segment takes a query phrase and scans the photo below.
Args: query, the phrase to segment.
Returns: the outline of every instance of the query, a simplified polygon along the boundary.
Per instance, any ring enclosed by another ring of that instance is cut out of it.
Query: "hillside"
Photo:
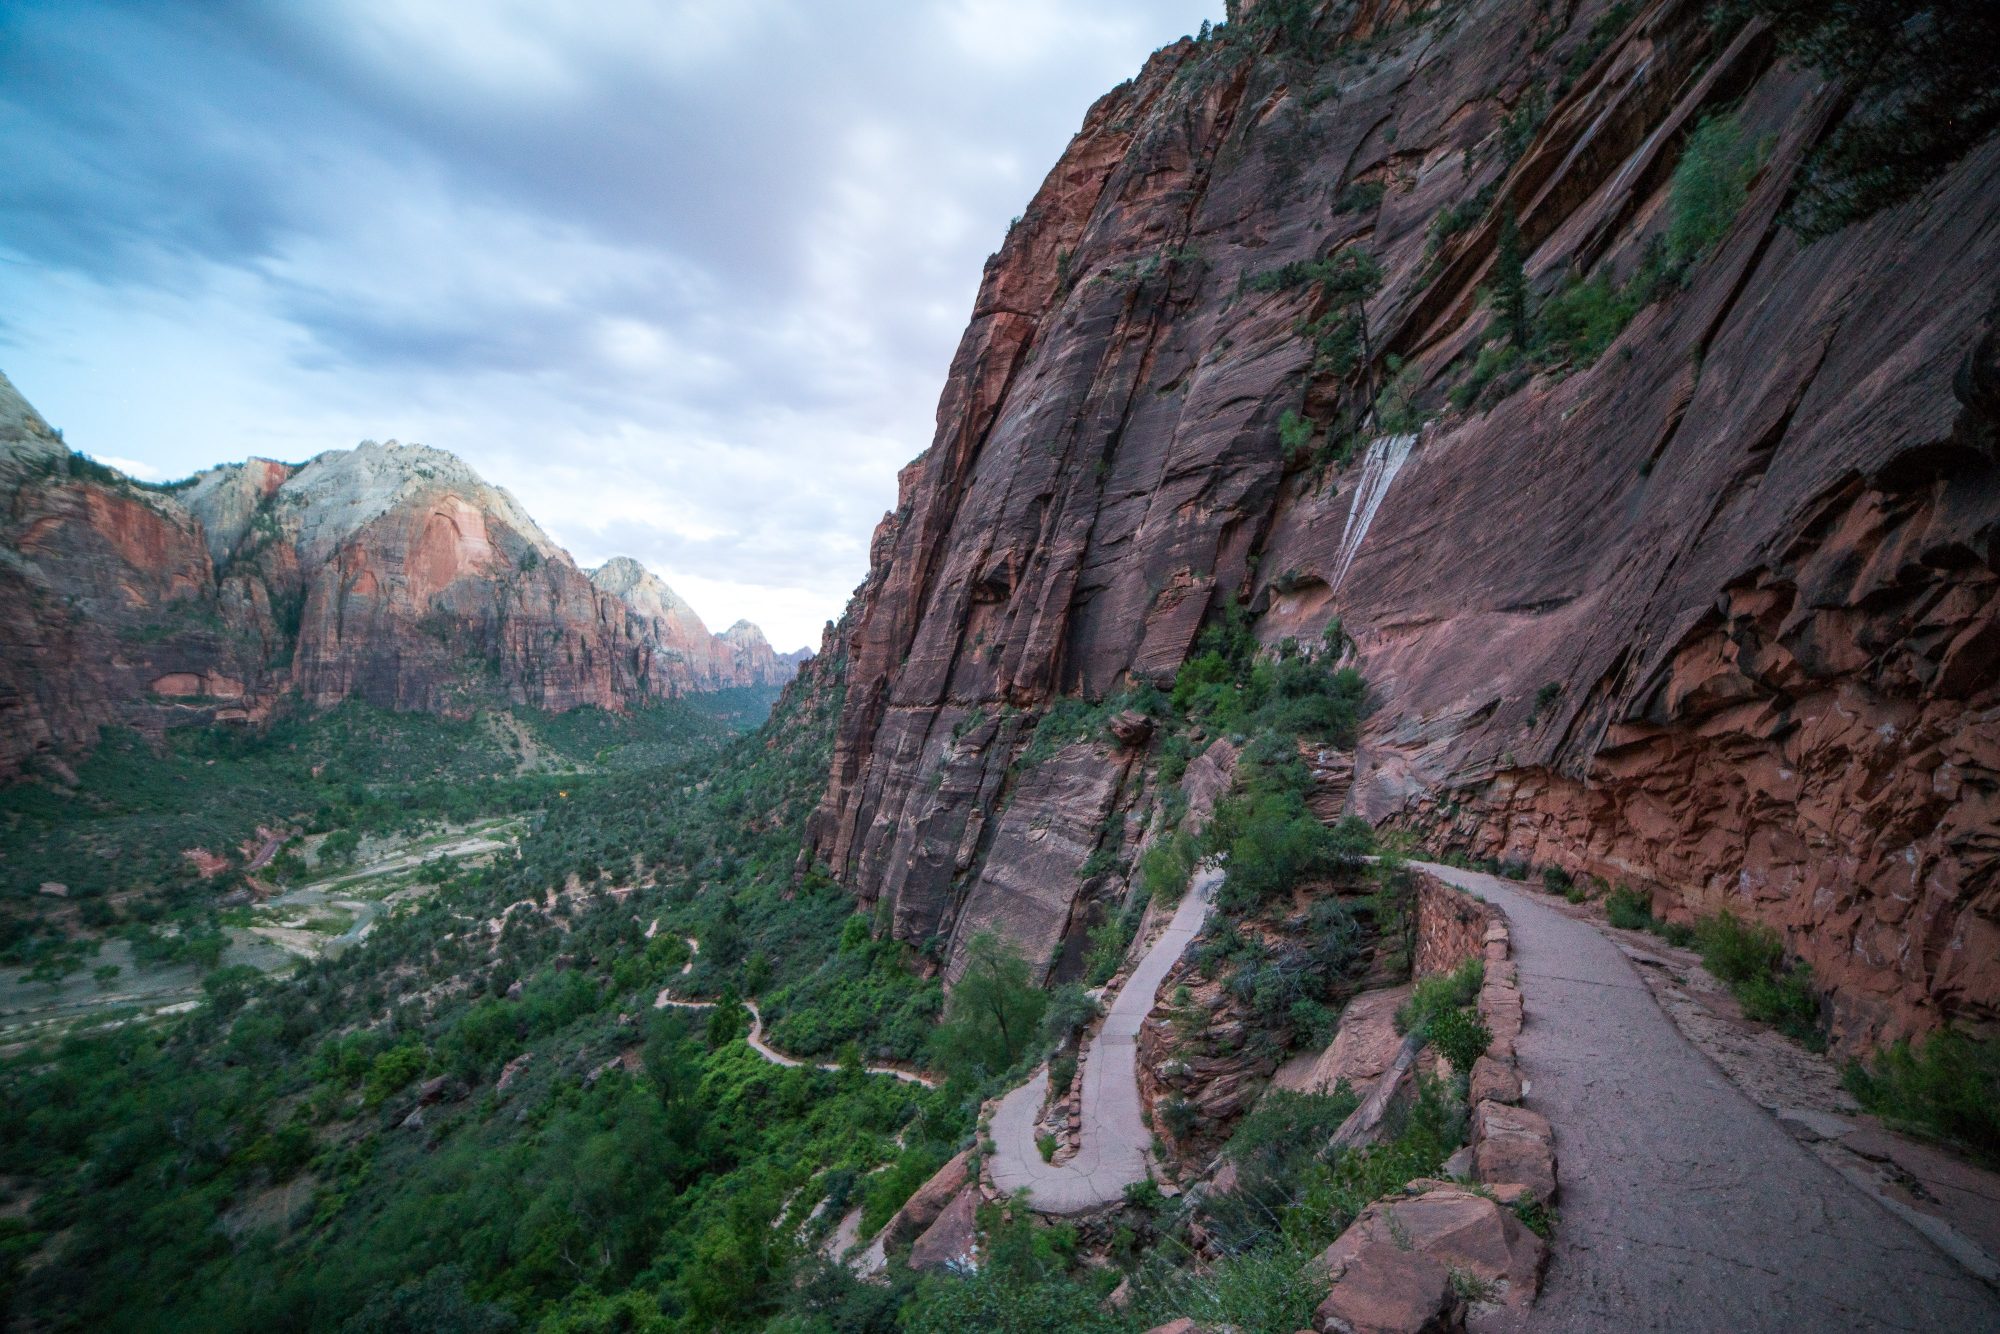
[[[446,450],[368,441],[294,465],[258,459],[214,468],[165,487],[138,483],[67,448],[5,378],[0,377],[0,493],[8,503],[0,543],[0,621],[13,648],[0,665],[0,779],[32,767],[38,754],[73,759],[112,724],[156,735],[168,728],[209,722],[260,726],[294,703],[318,712],[350,699],[383,708],[466,717],[482,706],[620,710],[697,691],[780,687],[797,667],[798,655],[776,655],[753,626],[711,636],[691,612],[677,620],[660,609],[686,605],[633,561],[623,582],[600,588],[513,499]],[[625,597],[644,580],[652,602]]]
[[[903,470],[860,586],[815,653],[780,654],[747,622],[718,633],[637,560],[582,571],[510,497],[440,450],[368,443],[296,465],[254,460],[148,488],[73,453],[0,378],[0,664],[0,1100],[0,1306],[12,1331],[312,1330],[351,1334],[1268,1334],[1566,1329],[2000,1329],[2000,115],[2000,21],[1976,0],[1836,9],[1784,0],[1238,0],[1100,99],[988,264],[925,451]]]

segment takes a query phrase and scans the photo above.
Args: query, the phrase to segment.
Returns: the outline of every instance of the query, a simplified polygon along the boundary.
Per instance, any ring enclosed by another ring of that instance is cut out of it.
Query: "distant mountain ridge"
[[[743,621],[717,636],[660,577],[624,556],[586,574],[513,497],[446,450],[391,441],[329,451],[298,465],[259,458],[216,466],[170,486],[147,485],[73,453],[2,374],[0,381],[0,631],[9,647],[0,661],[0,779],[20,772],[37,753],[89,745],[103,726],[121,724],[151,731],[189,721],[260,722],[287,696],[321,709],[354,697],[385,708],[458,714],[486,705],[624,709],[653,698],[788,681],[808,652],[777,654],[757,627]]]

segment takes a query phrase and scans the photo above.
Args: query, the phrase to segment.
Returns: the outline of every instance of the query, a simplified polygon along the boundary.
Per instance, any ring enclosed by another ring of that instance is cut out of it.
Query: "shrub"
[[[1760,167],[1763,155],[1758,145],[1746,139],[1732,115],[1705,116],[1687,141],[1672,178],[1668,204],[1670,221],[1666,234],[1666,259],[1673,272],[1683,273],[1717,245],[1733,224],[1747,196],[1748,187]]]
[[[1411,998],[1396,1012],[1395,1023],[1398,1033],[1424,1032],[1433,1017],[1439,1013],[1472,1005],[1476,1000],[1484,979],[1484,960],[1474,958],[1466,961],[1452,972],[1419,979],[1413,986]]]
[[[1746,923],[1732,913],[1725,911],[1696,924],[1696,941],[1706,966],[1719,980],[1732,984],[1745,982],[1768,975],[1782,967],[1784,955],[1782,939],[1770,928]]]
[[[385,1051],[376,1056],[368,1071],[364,1089],[364,1104],[371,1108],[377,1107],[407,1085],[422,1073],[428,1062],[428,1055],[420,1046],[402,1045]]]
[[[1102,1012],[1102,1007],[1080,984],[1073,982],[1055,988],[1049,995],[1042,1021],[1044,1046],[1051,1050],[1071,1045]]]
[[[1428,1043],[1448,1060],[1456,1073],[1469,1074],[1473,1065],[1492,1043],[1492,1033],[1471,1008],[1454,1008],[1438,1010],[1427,1021],[1425,1035]]]
[[[1965,1147],[1990,1165],[2000,1165],[2000,1039],[1976,1039],[1948,1028],[1930,1036],[1918,1047],[1901,1040],[1877,1052],[1870,1067],[1855,1061],[1846,1068],[1845,1084],[1866,1109],[1894,1123]]]
[[[1179,831],[1156,841],[1139,859],[1138,870],[1142,894],[1165,905],[1175,905],[1187,889],[1197,862],[1198,853],[1195,839],[1187,833]],[[1114,972],[1118,960],[1114,959],[1111,966]]]
[[[1650,897],[1621,884],[1606,897],[1605,904],[1610,924],[1615,928],[1637,930],[1652,929],[1656,924],[1650,909]]]
[[[1744,922],[1729,911],[1700,920],[1694,928],[1694,942],[1708,970],[1728,985],[1749,1018],[1769,1024],[1816,1049],[1824,1044],[1818,1029],[1819,1003],[1808,965],[1787,965],[1782,937],[1771,928]]]

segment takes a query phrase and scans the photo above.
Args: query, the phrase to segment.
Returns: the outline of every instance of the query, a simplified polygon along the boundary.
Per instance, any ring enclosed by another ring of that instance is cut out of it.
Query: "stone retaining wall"
[[[1448,885],[1428,873],[1414,868],[1410,871],[1416,883],[1416,937],[1413,966],[1416,977],[1451,972],[1467,960],[1484,957],[1489,930],[1496,921],[1505,922],[1492,907]]]
[[[1320,1259],[1333,1284],[1315,1316],[1314,1329],[1327,1333],[1360,1329],[1463,1330],[1467,1306],[1458,1293],[1461,1275],[1473,1278],[1490,1301],[1521,1309],[1533,1301],[1548,1249],[1506,1206],[1548,1203],[1557,1189],[1553,1131],[1545,1117],[1519,1105],[1524,1092],[1515,1049],[1525,1015],[1506,917],[1499,910],[1421,870],[1412,870],[1416,880],[1416,971],[1420,976],[1450,972],[1470,958],[1484,959],[1484,978],[1476,1006],[1493,1039],[1470,1073],[1471,1141],[1444,1168],[1453,1181],[1416,1180],[1400,1194],[1372,1204]]]

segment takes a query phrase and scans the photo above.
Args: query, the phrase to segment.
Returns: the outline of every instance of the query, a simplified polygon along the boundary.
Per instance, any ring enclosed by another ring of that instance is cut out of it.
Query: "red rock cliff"
[[[387,708],[460,713],[491,704],[621,709],[649,697],[730,686],[783,684],[798,657],[776,655],[753,625],[702,638],[706,669],[687,673],[662,652],[661,626],[614,590],[601,591],[511,498],[446,451],[388,443],[328,452],[299,467],[261,459],[212,469],[173,487],[147,487],[75,457],[3,377],[0,381],[0,633],[0,779],[32,766],[38,753],[87,746],[112,723],[150,730],[196,722],[259,722],[287,696],[319,709],[353,697]]]
[[[1412,23],[1394,6],[1366,6],[1331,56],[1305,59],[1267,31],[1171,45],[1099,104],[991,262],[941,400],[935,443],[906,471],[843,629],[848,688],[828,794],[814,829],[817,853],[912,941],[1000,923],[1046,959],[1082,930],[1083,863],[1132,778],[1129,750],[1079,743],[1028,772],[1015,764],[1031,715],[1052,698],[1172,674],[1208,612],[1228,597],[1248,602],[1268,643],[1343,621],[1377,694],[1351,803],[1368,817],[1650,888],[1665,912],[1733,909],[1777,925],[1831,991],[1839,1035],[1865,1041],[1954,1020],[2000,1022],[2000,623],[2000,475],[1992,448],[2000,379],[1992,323],[2000,261],[2000,144],[1978,148],[1917,201],[1808,246],[1778,220],[1802,155],[1837,122],[1840,94],[1781,61],[1756,25],[1721,39],[1690,0],[1641,4],[1621,27],[1603,3],[1545,10],[1492,0]],[[1727,110],[1761,152],[1744,203],[1718,244],[1637,315],[1595,363],[1547,366],[1468,393],[1504,213],[1517,217],[1529,284],[1542,299],[1569,276],[1624,281],[1667,225],[1670,177],[1700,118]],[[1251,280],[1351,248],[1367,251],[1383,270],[1347,374],[1301,327],[1329,312],[1317,286]],[[1284,414],[1361,423],[1351,462],[1326,466],[1279,434]],[[1384,389],[1404,405],[1396,435],[1362,411]]]

